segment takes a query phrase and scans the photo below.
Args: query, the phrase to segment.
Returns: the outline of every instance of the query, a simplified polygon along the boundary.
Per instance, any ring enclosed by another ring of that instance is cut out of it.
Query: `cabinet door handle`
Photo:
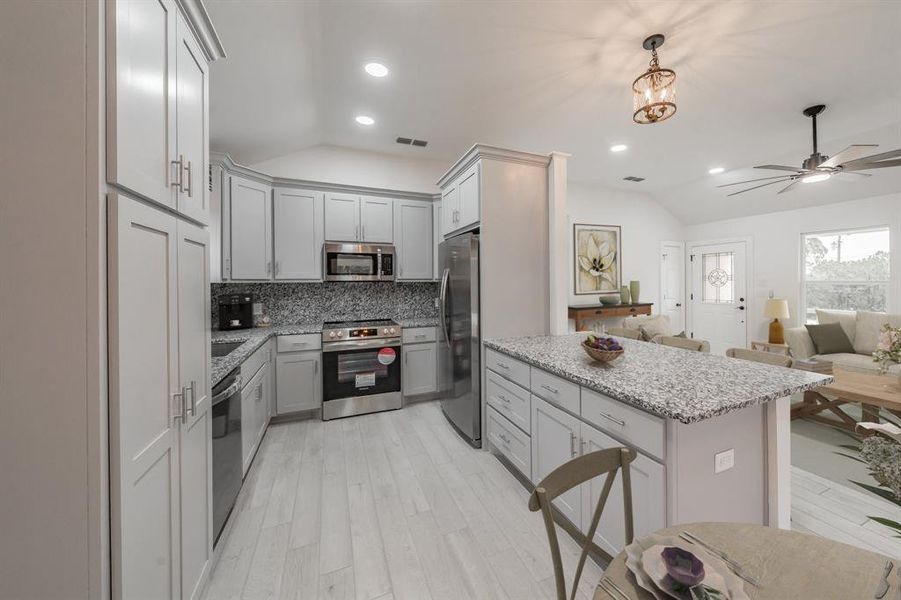
[[[576,436],[575,434],[571,432],[570,434],[571,446],[571,457],[575,457],[577,455],[576,448]]]
[[[176,180],[169,185],[176,187],[181,191],[184,192],[183,179],[183,173],[184,159],[183,155],[179,155],[178,160],[172,160],[170,164],[177,167],[176,171],[177,175]]]
[[[275,261],[274,268],[274,275],[276,275],[277,277],[279,270],[279,261]]]
[[[626,427],[626,421],[618,419],[609,414],[604,412],[599,412],[600,416],[608,420],[617,424],[622,427]]]
[[[364,241],[366,236],[365,235],[365,224],[361,226],[361,241]]]
[[[188,160],[186,168],[187,178],[187,184],[184,189],[187,193],[189,198],[193,198],[192,167],[192,162]]]
[[[271,261],[267,261],[266,266],[266,271],[267,275],[271,273]]]
[[[174,393],[172,395],[172,399],[176,403],[173,409],[173,426],[176,420],[184,420],[184,411],[185,413],[184,402],[186,388],[182,387],[180,392]]]
[[[318,374],[318,367],[319,363],[318,361],[314,361],[314,375],[317,374]]]
[[[189,406],[186,411],[188,417],[189,416],[194,417],[196,413],[196,381],[192,380],[190,386],[186,389],[190,390],[191,401]]]

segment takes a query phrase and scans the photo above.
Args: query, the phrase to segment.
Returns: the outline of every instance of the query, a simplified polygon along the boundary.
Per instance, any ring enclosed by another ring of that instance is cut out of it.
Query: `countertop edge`
[[[496,351],[563,378],[589,390],[594,391],[658,417],[675,420],[687,425],[700,422],[752,406],[759,405],[801,392],[817,388],[834,382],[832,375],[814,374],[823,376],[821,380],[791,387],[784,393],[776,395],[772,393],[750,398],[746,401],[733,404],[709,413],[697,414],[686,414],[680,411],[662,411],[658,408],[650,406],[639,398],[626,395],[619,390],[611,389],[597,383],[572,374],[565,374],[540,363],[528,356],[507,347],[497,340],[482,340],[485,347]]]

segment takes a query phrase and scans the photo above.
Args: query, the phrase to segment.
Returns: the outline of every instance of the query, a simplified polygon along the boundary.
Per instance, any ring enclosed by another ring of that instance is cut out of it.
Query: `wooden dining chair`
[[[710,353],[710,345],[708,341],[674,336],[664,336],[659,339],[659,343],[662,345],[705,353]]]
[[[636,450],[624,447],[616,447],[589,453],[571,460],[556,468],[539,482],[530,497],[528,505],[531,512],[541,510],[548,536],[555,576],[557,600],[567,600],[566,587],[559,545],[554,521],[555,513],[551,503],[558,496],[588,481],[606,473],[606,477],[587,535],[573,528],[566,528],[582,548],[572,587],[571,600],[575,597],[587,555],[591,551],[602,557],[609,555],[594,543],[595,532],[618,470],[622,471],[626,544],[632,543],[634,535],[630,470],[629,464],[637,457]]]

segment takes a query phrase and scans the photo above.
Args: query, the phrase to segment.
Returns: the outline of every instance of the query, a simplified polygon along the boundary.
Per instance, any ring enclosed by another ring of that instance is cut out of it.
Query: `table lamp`
[[[765,307],[764,316],[773,319],[769,326],[768,342],[772,344],[784,344],[784,328],[779,319],[786,319],[790,317],[788,302],[784,299],[776,299],[772,298],[767,300]]]

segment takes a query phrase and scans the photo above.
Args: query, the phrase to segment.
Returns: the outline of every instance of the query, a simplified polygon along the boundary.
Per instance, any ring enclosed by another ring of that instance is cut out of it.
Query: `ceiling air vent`
[[[396,137],[396,143],[404,145],[410,145],[418,147],[425,147],[428,143],[427,141],[404,137]]]
[[[634,182],[640,182],[645,180],[645,178],[632,176],[628,176],[623,178],[624,180]]]

